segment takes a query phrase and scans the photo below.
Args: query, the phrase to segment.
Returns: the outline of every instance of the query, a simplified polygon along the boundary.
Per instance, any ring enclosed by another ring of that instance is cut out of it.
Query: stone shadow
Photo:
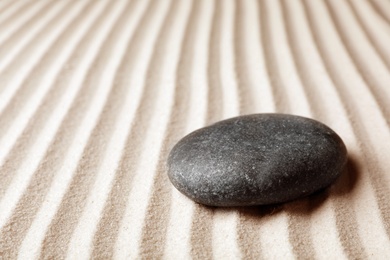
[[[302,216],[309,215],[322,206],[325,202],[333,197],[345,197],[353,190],[360,178],[361,174],[357,161],[354,157],[349,155],[347,162],[341,175],[333,184],[326,188],[316,192],[308,196],[289,202],[278,204],[260,206],[240,207],[232,207],[228,208],[203,206],[214,211],[237,211],[246,217],[253,218],[259,218],[279,213],[283,211],[293,215],[298,215]]]

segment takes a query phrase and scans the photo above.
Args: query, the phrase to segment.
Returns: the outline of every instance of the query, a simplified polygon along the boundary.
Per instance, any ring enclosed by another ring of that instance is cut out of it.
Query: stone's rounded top
[[[224,120],[195,131],[180,140],[171,151],[168,160],[168,174],[171,181],[178,190],[193,200],[202,204],[213,206],[239,206],[262,205],[286,202],[312,193],[328,186],[340,175],[347,160],[347,150],[342,140],[335,132],[325,125],[317,121],[303,117],[285,114],[253,114]]]

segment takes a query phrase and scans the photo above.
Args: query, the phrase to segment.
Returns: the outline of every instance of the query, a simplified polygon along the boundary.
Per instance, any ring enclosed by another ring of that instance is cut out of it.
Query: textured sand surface
[[[98,1],[4,0],[0,2],[0,259],[90,259],[295,259],[390,259],[390,1],[386,0],[140,0]],[[289,113],[313,118],[327,124],[341,136],[349,150],[349,162],[341,178],[330,189],[305,199],[282,205],[242,209],[207,208],[194,203],[179,193],[169,182],[165,167],[168,152],[179,139],[191,131],[219,120],[239,115],[263,112]]]

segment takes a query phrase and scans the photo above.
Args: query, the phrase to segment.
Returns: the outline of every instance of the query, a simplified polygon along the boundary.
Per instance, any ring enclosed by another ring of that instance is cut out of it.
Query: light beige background
[[[209,0],[47,1],[1,0],[0,5],[0,258],[94,259],[240,259],[390,259],[390,2],[386,0],[241,0]],[[190,201],[170,185],[165,170],[165,161],[170,148],[187,133],[216,121],[237,115],[264,112],[293,113],[322,121],[339,133],[348,147],[350,159],[343,175],[330,189],[305,199],[283,205],[243,209],[206,208]]]

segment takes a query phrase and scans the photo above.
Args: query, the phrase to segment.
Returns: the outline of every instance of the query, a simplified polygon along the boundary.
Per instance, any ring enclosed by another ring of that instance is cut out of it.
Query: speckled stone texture
[[[218,122],[212,125],[193,132],[182,139],[173,147],[168,159],[168,174],[171,181],[176,188],[190,198],[199,203],[212,206],[240,206],[261,205],[287,202],[310,194],[328,186],[340,175],[347,160],[347,150],[341,138],[331,129],[318,121],[298,116],[283,114],[252,114],[254,115],[241,116]]]

